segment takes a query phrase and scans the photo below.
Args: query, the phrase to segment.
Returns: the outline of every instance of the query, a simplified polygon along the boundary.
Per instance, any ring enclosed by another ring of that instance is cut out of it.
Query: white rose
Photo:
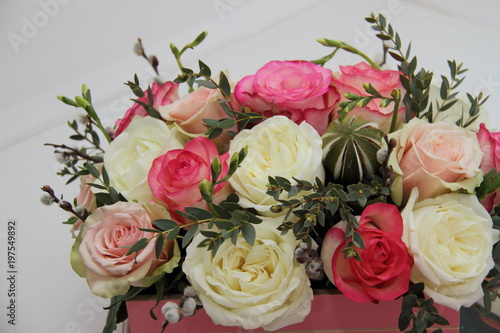
[[[147,181],[147,176],[151,166],[152,162],[165,148],[172,149],[182,148],[184,146],[177,137],[177,132],[171,131],[163,121],[150,117],[142,117],[136,116],[125,130],[114,140],[110,144],[104,155],[104,165],[109,176],[110,180],[110,185],[120,192],[129,200],[136,200],[140,202],[148,202],[153,196]]]
[[[253,207],[262,215],[270,216],[270,207],[277,203],[272,197],[266,194],[268,181],[268,176],[279,176],[284,177],[292,181],[292,177],[314,183],[316,177],[324,181],[325,173],[322,164],[322,138],[312,126],[303,121],[299,126],[285,116],[273,116],[249,130],[244,130],[237,134],[230,143],[229,153],[234,154],[244,147],[248,146],[248,155],[229,181],[236,193],[240,198],[239,204],[244,207]],[[287,193],[283,193],[283,200]]]
[[[240,326],[247,330],[262,327],[267,330],[274,330],[303,321],[310,311],[313,294],[304,266],[298,263],[293,256],[297,242],[291,232],[282,237],[276,228],[282,220],[265,217],[261,224],[255,225],[256,237],[254,246],[250,246],[240,234],[235,245],[228,239],[219,248],[215,257],[205,248],[196,247],[205,238],[201,234],[197,235],[187,249],[183,270],[203,303],[204,308],[215,324],[230,326]]]
[[[481,298],[483,294],[481,284],[488,273],[494,266],[492,255],[492,247],[499,239],[499,231],[492,229],[491,217],[475,196],[461,193],[450,193],[416,203],[418,196],[418,190],[414,189],[411,194],[406,207],[402,211],[405,227],[403,239],[415,261],[411,277],[412,282],[423,282],[425,286],[425,293],[436,302],[457,310],[462,306],[470,306]]]

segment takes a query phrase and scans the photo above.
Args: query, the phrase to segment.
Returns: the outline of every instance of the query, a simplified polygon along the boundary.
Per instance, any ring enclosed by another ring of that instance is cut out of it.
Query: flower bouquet
[[[303,321],[310,313],[315,289],[335,289],[357,303],[376,303],[403,298],[398,328],[412,332],[425,332],[434,324],[447,325],[434,303],[457,310],[483,299],[487,311],[497,295],[492,288],[500,278],[500,267],[493,262],[500,252],[497,214],[498,210],[500,179],[496,171],[500,160],[500,134],[488,131],[483,103],[488,98],[467,94],[465,100],[457,91],[466,70],[454,61],[448,61],[451,74],[436,82],[431,71],[417,68],[417,60],[382,14],[366,18],[383,44],[384,53],[397,63],[390,70],[345,42],[327,39],[317,40],[333,52],[315,61],[273,61],[233,84],[225,71],[213,76],[210,67],[199,60],[197,71],[182,65],[182,55],[205,40],[205,32],[181,49],[170,45],[181,72],[174,81],[155,81],[144,91],[137,77],[126,83],[137,98],[112,130],[104,127],[95,109],[86,85],[75,99],[59,96],[60,101],[85,111],[83,120],[68,122],[74,133],[70,138],[85,144],[75,147],[50,143],[64,164],[59,174],[80,181],[80,192],[72,202],[62,200],[49,185],[42,188],[44,203],[54,202],[71,214],[67,221],[76,240],[71,250],[71,266],[88,284],[94,295],[112,299],[104,332],[111,332],[126,315],[124,302],[142,293],[156,293],[154,308],[166,295],[182,294],[180,303],[168,302],[161,307],[162,319],[151,310],[152,320],[162,320],[164,329],[203,308],[215,324],[252,329],[276,330]],[[342,66],[334,72],[325,65],[340,49],[360,56],[363,61],[353,66]],[[134,50],[158,70],[158,58],[146,54],[140,39]],[[186,85],[188,92],[181,97],[179,85]]]

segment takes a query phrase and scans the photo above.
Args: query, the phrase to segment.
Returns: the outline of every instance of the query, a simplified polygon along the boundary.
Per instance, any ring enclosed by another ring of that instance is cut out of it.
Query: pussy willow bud
[[[62,209],[67,211],[71,211],[72,207],[71,203],[70,203],[67,201],[61,201],[59,204],[59,205]]]
[[[378,150],[376,154],[377,160],[378,163],[383,164],[386,160],[388,153],[388,149],[386,148],[382,148]]]
[[[188,286],[184,288],[183,294],[188,297],[193,297],[197,296],[196,290],[192,286]]]
[[[181,310],[184,316],[192,316],[195,314],[197,305],[195,299],[191,297],[187,297],[182,304],[182,306]]]
[[[48,206],[54,203],[55,201],[55,200],[51,195],[47,193],[43,193],[40,198],[41,203],[47,206]]]

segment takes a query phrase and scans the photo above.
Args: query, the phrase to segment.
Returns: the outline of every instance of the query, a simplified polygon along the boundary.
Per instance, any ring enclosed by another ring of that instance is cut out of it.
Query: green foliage
[[[165,240],[174,240],[181,236],[183,249],[189,245],[198,231],[206,238],[196,246],[205,247],[215,255],[219,247],[225,240],[230,239],[235,245],[239,234],[251,245],[255,243],[256,235],[254,224],[258,224],[263,221],[253,213],[240,207],[238,203],[238,197],[232,194],[224,201],[218,205],[213,203],[213,197],[216,186],[227,181],[234,173],[245,158],[247,151],[246,147],[231,156],[228,173],[222,176],[220,162],[216,157],[211,164],[211,172],[212,180],[205,180],[200,183],[200,191],[209,208],[208,210],[197,207],[186,207],[184,211],[179,210],[175,212],[190,222],[181,225],[176,221],[168,219],[157,219],[153,223],[157,229],[140,229],[155,234],[150,238],[142,238],[130,247],[127,254],[137,253],[146,247],[149,241],[155,240],[156,257],[159,257]],[[206,224],[207,228],[202,230],[198,227],[202,224]],[[182,229],[188,229],[183,235]]]
[[[384,48],[392,58],[399,62],[398,69],[403,73],[400,77],[401,82],[406,91],[406,94],[403,99],[403,103],[406,108],[406,120],[409,121],[412,117],[425,118],[430,122],[434,122],[438,114],[450,110],[453,105],[458,101],[456,89],[462,82],[466,78],[462,76],[467,70],[462,68],[462,64],[457,65],[456,61],[448,61],[448,65],[450,69],[450,78],[442,75],[442,82],[439,90],[442,101],[441,103],[436,102],[434,107],[430,100],[431,83],[433,78],[433,73],[424,69],[417,70],[417,57],[411,57],[411,44],[404,50],[400,36],[381,14],[377,15],[373,13],[364,20],[372,24],[372,29],[376,31],[376,36],[384,42]],[[478,118],[480,106],[487,100],[481,92],[476,98],[467,93],[467,97],[471,104],[466,120],[463,115],[457,122],[458,126],[468,127]]]
[[[427,328],[428,328],[435,324],[442,325],[449,325],[448,320],[439,314],[439,312],[434,305],[433,299],[426,299],[423,293],[424,287],[424,283],[418,283],[410,286],[409,291],[404,295],[402,305],[401,313],[399,317],[398,324],[400,331],[404,331],[412,324],[411,329],[405,332],[418,333],[422,333],[427,332]],[[439,328],[433,332],[439,332]]]
[[[139,80],[136,74],[134,76],[134,81],[129,81],[124,84],[129,86],[135,96],[140,99],[131,99],[136,103],[142,106],[151,117],[158,119],[162,119],[160,113],[154,107],[154,99],[152,91],[149,85],[146,91],[148,96],[145,96],[144,92],[140,86]],[[144,100],[140,100],[141,97]]]
[[[293,182],[285,178],[277,176],[268,178],[268,189],[266,193],[281,203],[271,207],[271,212],[287,211],[283,222],[278,229],[284,234],[292,230],[296,239],[311,244],[312,238],[311,234],[317,234],[316,227],[329,227],[333,225],[326,225],[326,221],[333,221],[335,216],[347,222],[346,233],[347,244],[343,251],[346,257],[354,257],[359,260],[356,248],[364,248],[363,240],[357,231],[358,223],[354,214],[356,210],[362,209],[371,201],[378,201],[385,202],[389,191],[381,184],[379,179],[372,181],[370,185],[362,183],[353,184],[346,187],[339,184],[329,183],[325,185],[320,179],[316,179],[314,185],[307,181],[293,178]]]

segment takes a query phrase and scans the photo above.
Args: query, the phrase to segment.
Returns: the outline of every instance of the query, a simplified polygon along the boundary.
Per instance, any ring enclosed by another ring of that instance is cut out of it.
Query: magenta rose
[[[255,75],[247,76],[237,83],[234,93],[239,103],[243,104],[254,112],[260,113],[267,117],[278,115],[285,115],[299,125],[304,120],[315,128],[321,135],[325,130],[333,117],[332,110],[339,99],[339,95],[335,88],[331,86],[332,80],[332,74],[330,70],[307,61],[271,61],[257,71]]]
[[[492,170],[500,171],[500,132],[491,133],[484,124],[481,124],[477,136],[480,148],[484,154],[480,166],[481,170],[485,175]],[[483,200],[481,202],[486,209],[490,211],[500,203],[500,190],[494,193]]]
[[[210,140],[204,137],[197,137],[191,141],[182,149],[176,149],[168,151],[167,153],[156,158],[153,163],[148,175],[148,182],[154,196],[159,200],[167,204],[172,215],[179,223],[184,223],[184,220],[174,211],[181,210],[188,206],[193,206],[206,208],[206,204],[201,196],[199,186],[200,182],[205,179],[212,181],[211,170],[211,163],[216,156],[220,159],[222,168],[220,179],[224,177],[228,171],[228,160],[230,157],[229,153],[219,154],[216,145]],[[214,202],[220,201],[225,198],[230,193],[229,186],[224,182],[216,186],[214,193]]]
[[[383,203],[376,203],[366,207],[359,219],[359,233],[364,240],[365,249],[357,249],[362,261],[358,261],[354,258],[346,259],[342,250],[346,245],[345,234],[346,222],[342,221],[329,230],[325,237],[321,252],[325,272],[328,277],[344,295],[359,303],[383,300],[392,300],[402,295],[408,290],[413,260],[401,238],[403,234],[403,221],[397,206]]]
[[[400,79],[400,71],[384,70],[380,71],[375,69],[366,63],[362,62],[354,66],[340,66],[340,72],[334,76],[333,85],[338,91],[341,97],[340,103],[348,100],[343,96],[347,93],[351,93],[363,96],[369,96],[362,86],[366,83],[371,83],[374,88],[383,96],[390,97],[393,89],[400,89],[403,96],[404,91]],[[387,133],[389,130],[394,106],[392,104],[383,108],[379,106],[380,99],[375,99],[362,108],[356,107],[348,114],[362,117],[364,119],[378,123],[380,129]],[[403,121],[405,116],[405,108],[399,108],[398,123]]]
[[[175,100],[179,99],[178,90],[179,84],[171,82],[166,82],[160,86],[157,82],[153,82],[151,86],[153,97],[153,107],[158,110],[160,106],[163,106],[169,104]],[[144,117],[149,115],[142,105],[135,103],[128,109],[124,117],[117,120],[116,124],[117,128],[114,137],[116,137],[126,129],[131,121],[136,115],[139,116]],[[146,89],[144,97],[139,98],[138,100],[145,103],[148,103],[148,93]]]

